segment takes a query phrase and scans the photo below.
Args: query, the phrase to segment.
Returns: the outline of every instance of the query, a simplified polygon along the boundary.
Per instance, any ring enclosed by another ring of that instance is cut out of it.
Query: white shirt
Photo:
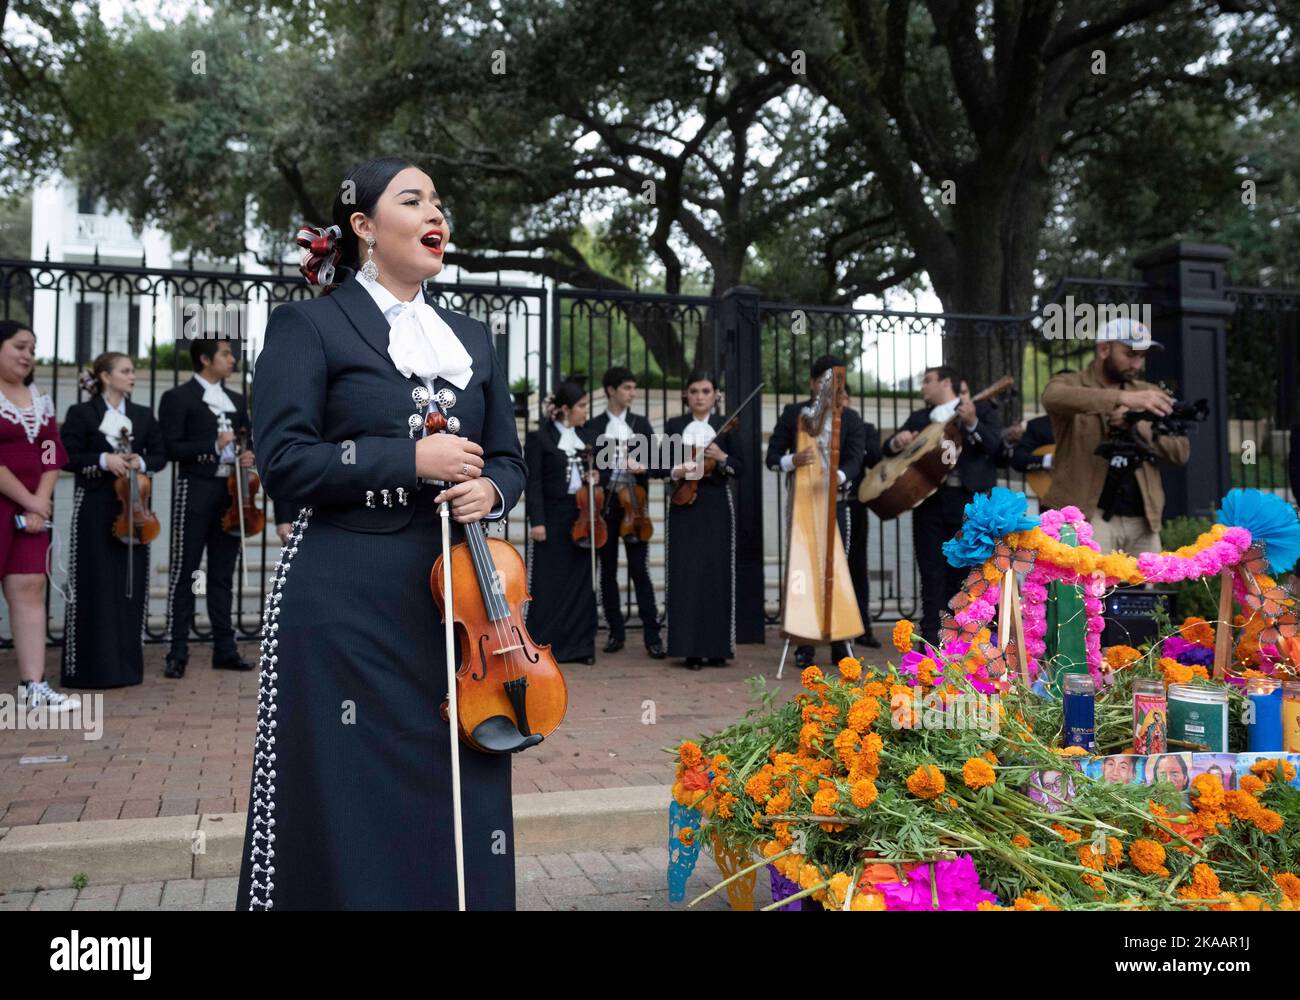
[[[126,415],[126,397],[124,393],[119,400],[119,404],[115,407],[108,403],[108,399],[106,395],[104,397],[105,404],[109,409],[113,409],[125,417]],[[100,452],[99,459],[99,467],[104,470],[108,470],[107,460],[109,452]]]
[[[224,446],[219,453],[219,467],[214,471],[213,476],[222,476],[229,475],[231,471],[229,467],[236,461],[235,444],[232,440]],[[220,387],[220,382],[210,382],[195,372],[193,378],[205,390]]]
[[[357,278],[360,285],[369,293],[391,328],[394,322],[408,303],[399,299],[389,290],[379,282],[370,280],[358,271]],[[487,480],[497,494],[497,502],[485,519],[494,520],[504,516],[504,499],[495,483],[489,478]],[[425,413],[433,412],[434,408],[432,397],[434,391],[434,378],[423,378],[422,381],[429,391],[431,400]],[[422,300],[423,290],[419,289],[411,302]]]
[[[569,476],[567,489],[570,494],[576,494],[582,487],[582,477],[579,465],[574,456],[585,447],[575,429],[560,420],[553,420],[553,425],[560,435],[557,447],[566,454],[569,459],[568,470]]]

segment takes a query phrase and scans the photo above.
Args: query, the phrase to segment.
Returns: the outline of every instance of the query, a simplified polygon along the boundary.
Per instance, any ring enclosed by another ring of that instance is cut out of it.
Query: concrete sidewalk
[[[556,853],[519,857],[516,870],[517,908],[522,911],[559,910],[647,910],[686,909],[687,903],[723,878],[707,854],[701,854],[699,866],[688,883],[685,903],[668,904],[665,872],[666,850],[663,846],[633,851],[595,851]],[[237,877],[182,879],[61,889],[0,894],[0,911],[73,911],[101,910],[135,911],[208,910],[232,911],[236,909]],[[692,909],[717,911],[728,909],[725,892],[716,893]],[[756,883],[755,907],[771,902],[765,876]]]

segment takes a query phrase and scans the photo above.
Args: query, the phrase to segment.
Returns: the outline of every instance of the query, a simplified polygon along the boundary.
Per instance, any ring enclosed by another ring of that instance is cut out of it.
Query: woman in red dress
[[[80,699],[57,692],[44,679],[46,618],[45,605],[45,579],[55,483],[68,457],[58,433],[53,400],[33,385],[36,339],[31,330],[14,320],[0,321],[0,576],[19,666],[21,694],[28,706],[63,711],[75,707]]]

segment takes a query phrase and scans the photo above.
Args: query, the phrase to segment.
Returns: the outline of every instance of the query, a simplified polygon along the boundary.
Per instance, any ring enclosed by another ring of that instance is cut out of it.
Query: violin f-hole
[[[529,646],[525,641],[521,631],[517,624],[512,624],[511,628],[520,647],[526,659],[531,663],[538,663],[540,658],[536,653],[530,653]]]

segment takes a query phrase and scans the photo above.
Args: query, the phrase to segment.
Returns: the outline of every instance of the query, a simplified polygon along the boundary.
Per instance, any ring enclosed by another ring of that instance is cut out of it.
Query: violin
[[[129,468],[127,475],[116,479],[114,490],[121,506],[112,526],[113,536],[125,544],[149,544],[160,535],[160,523],[151,508],[152,481],[149,476],[140,474],[135,468]],[[131,454],[131,440],[129,431],[122,427],[115,449],[116,453],[126,455]]]
[[[227,485],[231,501],[222,518],[222,528],[226,533],[242,537],[253,537],[261,534],[265,528],[265,515],[254,502],[260,487],[260,478],[252,467],[244,467],[236,460],[234,472],[228,477]],[[236,457],[246,449],[247,429],[242,427],[236,436]],[[228,417],[223,413],[218,416],[218,428],[220,432],[232,431]]]
[[[461,741],[478,750],[490,753],[515,753],[536,745],[558,728],[567,710],[567,686],[548,645],[537,645],[526,630],[523,609],[530,599],[525,565],[516,548],[503,539],[488,536],[482,523],[463,525],[465,541],[452,546],[449,553],[440,553],[431,570],[430,587],[438,607],[445,616],[442,586],[443,559],[451,558],[453,624],[460,637],[460,667],[456,670],[457,724]],[[424,422],[430,432],[447,432],[447,416],[433,411]],[[449,709],[444,701],[441,712],[446,720]]]
[[[586,486],[575,494],[576,513],[571,532],[572,541],[580,548],[602,548],[608,540],[608,529],[603,516],[599,512],[604,508],[605,500],[604,490],[596,484],[593,474],[593,457],[591,448],[584,452],[586,460]]]
[[[686,506],[694,503],[698,493],[698,485],[701,480],[714,474],[717,467],[717,460],[711,457],[704,457],[700,475],[695,477],[684,477],[673,484],[669,502],[676,506]],[[713,439],[734,429],[743,410],[762,390],[764,383],[760,383],[715,433]],[[696,456],[707,448],[696,450]],[[698,457],[691,459],[698,461]]]
[[[630,538],[643,542],[649,542],[653,535],[653,527],[647,506],[647,490],[637,483],[633,475],[624,471],[626,482],[618,486],[615,495],[622,509],[622,517],[619,527],[619,538]],[[622,468],[626,471],[626,459],[625,446],[621,446],[622,454]]]

